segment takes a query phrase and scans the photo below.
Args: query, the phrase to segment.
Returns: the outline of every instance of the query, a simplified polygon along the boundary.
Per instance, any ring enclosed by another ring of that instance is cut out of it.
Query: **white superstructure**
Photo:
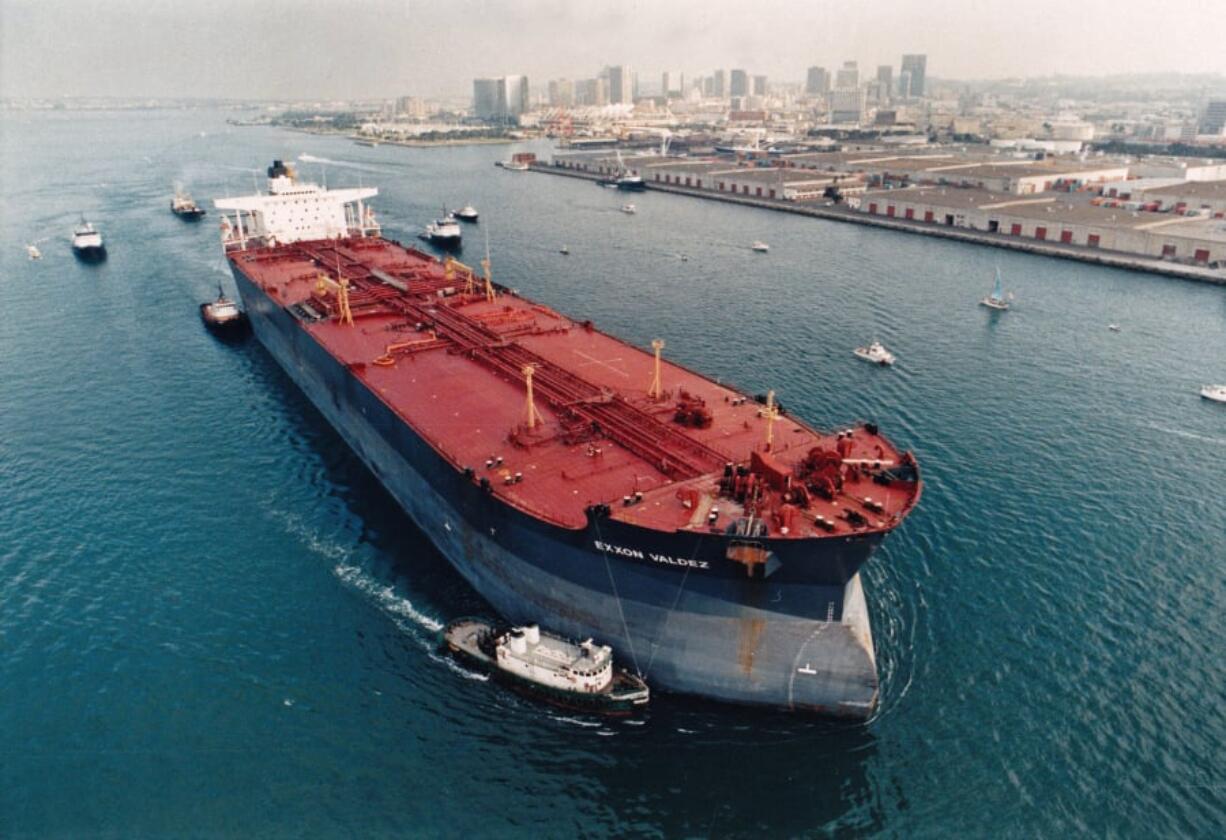
[[[219,211],[231,211],[233,215],[223,215],[222,226],[223,246],[227,249],[246,248],[248,244],[273,245],[305,240],[314,240],[377,234],[379,229],[372,209],[362,202],[379,194],[376,188],[353,188],[329,190],[316,184],[299,181],[292,165],[276,160],[268,171],[268,193],[213,200]]]
[[[101,234],[97,231],[91,223],[83,220],[74,231],[72,247],[79,250],[101,248],[103,245]]]
[[[549,634],[542,634],[537,624],[514,628],[499,639],[496,645],[496,665],[502,670],[544,686],[570,691],[597,693],[608,687],[613,679],[613,660],[611,647],[596,644],[591,640],[576,644]]]

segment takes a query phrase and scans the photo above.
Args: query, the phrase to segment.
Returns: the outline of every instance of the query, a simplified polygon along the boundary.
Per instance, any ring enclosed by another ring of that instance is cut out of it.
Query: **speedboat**
[[[1217,402],[1226,403],[1226,385],[1205,385],[1200,390],[1201,397]]]
[[[769,251],[769,245],[761,241],[756,241],[752,243],[751,247],[752,251],[764,253]]]
[[[468,222],[477,222],[479,216],[478,211],[470,205],[467,205],[454,213],[455,218],[461,221]]]
[[[1117,324],[1112,323],[1107,326],[1108,330],[1114,332],[1121,332],[1121,327]]]
[[[999,311],[1007,311],[1009,308],[1009,303],[1003,291],[999,265],[996,269],[995,285],[991,294],[980,301],[980,305]]]
[[[463,618],[449,623],[443,631],[442,642],[447,651],[461,661],[487,672],[496,679],[523,693],[557,706],[608,715],[628,715],[647,705],[650,698],[649,688],[641,678],[614,664],[612,649],[591,639],[575,642],[543,630],[536,624],[506,628],[481,619]]]
[[[42,256],[40,251],[35,244],[31,243],[25,246],[28,256],[30,260],[39,260]]]
[[[858,347],[852,352],[859,358],[883,366],[888,366],[893,365],[896,360],[895,355],[889,351],[879,341],[875,341],[867,347]]]
[[[460,227],[454,215],[446,214],[441,218],[436,220],[426,226],[423,238],[435,245],[447,248],[458,247],[461,243],[462,235]]]
[[[101,235],[92,224],[82,218],[81,223],[75,228],[72,243],[74,254],[83,261],[94,262],[105,260],[107,256],[107,251]]]
[[[637,210],[636,206],[632,203],[626,204],[621,207],[621,212],[628,214],[635,214]]]
[[[568,246],[564,245],[560,248],[559,253],[563,255],[569,255],[570,252]]]

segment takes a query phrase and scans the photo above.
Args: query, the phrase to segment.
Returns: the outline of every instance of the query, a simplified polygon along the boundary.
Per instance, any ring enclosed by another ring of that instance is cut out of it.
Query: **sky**
[[[902,53],[927,53],[929,75],[949,79],[1163,72],[1226,73],[1226,0],[839,0],[655,0],[181,0],[0,0],[0,96],[7,98],[73,96],[271,98],[361,98],[468,95],[473,77],[526,73],[534,86],[556,77],[589,78],[605,65],[627,65],[653,81],[665,69],[706,75],[716,68],[742,67],[778,80],[802,80],[807,66],[836,67],[846,60],[859,60],[862,69],[900,62]]]

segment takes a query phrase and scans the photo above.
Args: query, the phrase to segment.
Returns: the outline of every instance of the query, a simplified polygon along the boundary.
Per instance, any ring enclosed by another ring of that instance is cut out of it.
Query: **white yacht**
[[[83,261],[92,262],[104,260],[108,254],[101,235],[92,224],[82,218],[81,223],[75,228],[72,243],[72,247],[76,256]]]
[[[889,366],[894,364],[896,360],[896,356],[885,348],[879,341],[875,341],[867,347],[858,347],[852,352],[859,358],[883,366]]]
[[[753,251],[762,253],[769,252],[769,245],[761,241],[756,241],[752,243],[751,248]]]
[[[1200,390],[1201,396],[1207,399],[1223,403],[1226,403],[1226,385],[1221,384],[1217,385],[1205,385]]]
[[[30,260],[39,260],[42,256],[40,251],[35,244],[31,243],[25,246],[28,256]]]
[[[1117,324],[1112,323],[1107,326],[1108,330],[1112,332],[1121,332],[1121,327]]]
[[[634,214],[638,211],[636,207],[633,203],[629,203],[622,206],[620,211],[626,214]]]
[[[479,215],[477,210],[470,205],[465,205],[464,207],[453,214],[458,220],[466,222],[474,222],[478,221]]]

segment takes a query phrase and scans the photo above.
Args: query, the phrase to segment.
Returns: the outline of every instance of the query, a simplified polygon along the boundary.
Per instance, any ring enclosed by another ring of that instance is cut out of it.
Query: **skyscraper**
[[[857,61],[845,61],[842,67],[837,71],[835,88],[839,90],[850,90],[859,87],[859,75]]]
[[[733,97],[741,97],[749,95],[749,77],[747,73],[744,69],[733,69],[730,73],[730,78],[729,95]]]
[[[893,87],[892,67],[888,65],[880,65],[877,69],[876,80],[882,84],[887,92],[892,91]]]
[[[909,96],[914,97],[921,97],[925,96],[926,55],[920,54],[902,55],[901,71],[910,73]]]
[[[473,79],[473,115],[481,119],[495,119],[500,116],[498,112],[499,99],[498,88],[499,80],[491,78]]]
[[[807,72],[805,93],[809,95],[822,95],[829,91],[830,87],[830,76],[827,70],[823,67],[817,66],[809,67]]]
[[[718,98],[724,98],[728,95],[726,83],[726,72],[722,68],[714,71],[712,79],[712,96]]]
[[[613,66],[608,68],[609,104],[633,104],[633,84],[629,68],[624,66]]]
[[[765,96],[767,92],[767,82],[768,80],[766,75],[755,75],[752,79],[752,94],[756,96]]]
[[[1208,100],[1198,128],[1198,134],[1217,136],[1226,135],[1226,99]]]

